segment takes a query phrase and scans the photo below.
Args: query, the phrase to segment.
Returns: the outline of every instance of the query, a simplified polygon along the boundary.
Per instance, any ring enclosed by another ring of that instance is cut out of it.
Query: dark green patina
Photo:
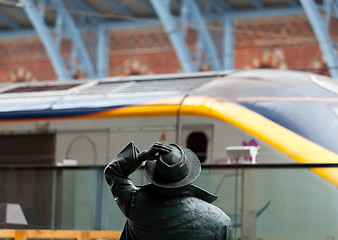
[[[222,210],[211,204],[218,197],[192,184],[198,177],[201,170],[201,166],[197,156],[191,150],[174,144],[158,143],[153,144],[149,149],[140,153],[134,144],[131,142],[122,150],[104,170],[107,182],[118,205],[127,219],[126,223],[121,235],[120,239],[135,240],[170,240],[184,240],[231,239],[231,220]],[[145,175],[151,184],[139,187],[134,185],[128,176],[141,166],[145,160]]]

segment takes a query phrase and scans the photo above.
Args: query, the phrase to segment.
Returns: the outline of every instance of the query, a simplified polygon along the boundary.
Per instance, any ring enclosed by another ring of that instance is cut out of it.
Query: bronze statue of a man
[[[217,240],[231,239],[231,220],[222,210],[211,204],[217,197],[192,184],[198,177],[201,171],[201,166],[198,157],[190,150],[175,144],[157,143],[153,144],[149,149],[140,153],[134,144],[131,142],[118,154],[110,164],[108,164],[104,171],[107,182],[118,205],[127,219],[126,223],[121,235],[120,239],[135,240]],[[146,177],[151,183],[147,185],[139,187],[135,186],[128,177],[133,172],[140,167],[145,160],[146,162],[144,172]]]

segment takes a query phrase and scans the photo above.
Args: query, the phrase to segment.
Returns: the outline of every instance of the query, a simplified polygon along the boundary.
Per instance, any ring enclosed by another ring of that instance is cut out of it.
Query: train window
[[[54,164],[55,144],[55,136],[52,134],[35,134],[33,135],[6,135],[0,136],[0,164],[25,164],[29,165],[44,164],[42,165],[50,164]]]
[[[185,123],[182,127],[182,133],[180,141],[180,144],[192,150],[198,156],[201,163],[205,163],[211,161],[212,157],[212,153],[211,148],[212,150],[213,129],[213,125],[211,124],[189,124],[185,125]]]
[[[188,137],[186,146],[194,152],[195,152],[201,162],[205,162],[207,157],[207,152],[208,140],[206,134],[203,132],[192,132]]]

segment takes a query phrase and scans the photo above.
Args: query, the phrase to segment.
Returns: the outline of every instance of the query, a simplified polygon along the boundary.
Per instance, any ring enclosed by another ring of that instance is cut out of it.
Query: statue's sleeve
[[[104,171],[105,176],[106,180],[117,203],[124,215],[128,218],[129,210],[136,192],[139,189],[132,182],[129,178],[129,175],[139,168],[142,162],[138,162],[137,156],[138,150],[135,145],[131,142],[114,158],[110,164],[108,164]]]

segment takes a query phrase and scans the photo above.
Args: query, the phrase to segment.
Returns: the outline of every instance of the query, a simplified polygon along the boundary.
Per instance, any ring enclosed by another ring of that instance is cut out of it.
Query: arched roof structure
[[[87,78],[106,77],[108,72],[108,61],[107,52],[108,42],[107,31],[111,29],[157,25],[163,27],[167,33],[184,73],[199,71],[201,63],[209,66],[213,70],[233,69],[234,63],[234,45],[235,37],[233,25],[234,20],[283,15],[305,14],[311,24],[332,77],[338,79],[338,58],[334,50],[337,45],[332,39],[328,28],[331,18],[338,18],[338,0],[213,0],[209,1],[195,0],[76,0],[70,1],[60,0],[0,0],[0,39],[34,34],[38,35],[49,57],[57,77],[62,82],[73,78],[73,73],[80,69]],[[187,31],[194,31],[196,35],[196,49],[188,48],[186,41]],[[67,59],[61,54],[60,45],[65,39],[71,46],[71,58]],[[88,32],[96,36],[95,43],[87,44],[85,37]],[[222,44],[215,44],[214,32],[220,32],[218,41]]]

